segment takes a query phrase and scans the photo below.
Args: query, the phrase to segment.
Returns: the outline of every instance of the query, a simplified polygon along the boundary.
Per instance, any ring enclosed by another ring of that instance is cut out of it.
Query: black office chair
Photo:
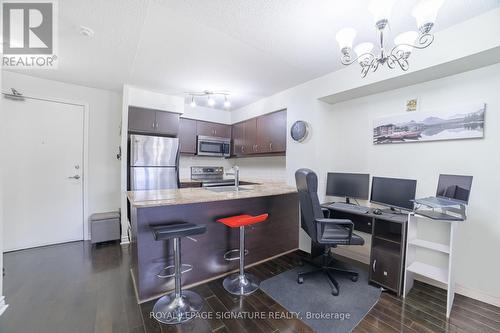
[[[351,275],[351,281],[357,281],[358,277],[358,273],[354,271],[338,268],[332,266],[333,259],[330,255],[330,249],[334,248],[338,245],[364,245],[364,239],[353,233],[353,225],[352,221],[344,219],[335,219],[325,218],[324,212],[328,212],[327,216],[329,217],[329,210],[323,210],[320,205],[317,193],[318,182],[317,176],[311,169],[298,169],[295,174],[296,184],[299,196],[302,223],[302,227],[310,237],[313,245],[324,247],[324,252],[321,259],[321,264],[317,264],[314,259],[310,260],[302,260],[317,268],[311,271],[303,272],[298,273],[298,283],[302,285],[304,276],[319,273],[324,273],[328,276],[332,289],[332,295],[337,296],[339,293],[339,284],[335,279],[333,273],[339,273]]]

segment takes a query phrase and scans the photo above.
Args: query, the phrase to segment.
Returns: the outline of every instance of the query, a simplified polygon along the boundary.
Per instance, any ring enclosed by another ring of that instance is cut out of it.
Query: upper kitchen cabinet
[[[231,138],[231,126],[223,124],[203,121],[197,121],[197,126],[196,133],[197,135],[217,137],[227,138]]]
[[[137,107],[133,107],[129,107],[128,123],[128,127],[129,131],[148,132],[154,132],[156,128],[156,111]]]
[[[257,149],[259,153],[279,153],[286,152],[286,111],[283,110],[261,116],[257,118]]]
[[[192,119],[182,118],[180,119],[179,128],[180,152],[186,154],[196,154],[197,147],[196,146],[196,139],[197,121]]]
[[[177,136],[179,129],[179,114],[170,112],[131,106],[129,108],[128,127],[129,131],[134,132],[157,134],[172,136]]]
[[[245,155],[249,155],[258,153],[257,134],[257,118],[254,118],[244,121],[245,134],[244,145],[244,153]]]
[[[284,110],[249,119],[233,125],[233,153],[237,156],[243,156],[261,154],[284,154],[286,151],[286,110]]]
[[[174,136],[178,135],[179,129],[179,119],[180,115],[176,113],[167,112],[161,111],[156,111],[156,132],[159,134],[170,135]]]
[[[232,128],[233,150],[233,155],[243,155],[245,152],[245,124],[243,121],[242,123],[238,123],[233,125]]]

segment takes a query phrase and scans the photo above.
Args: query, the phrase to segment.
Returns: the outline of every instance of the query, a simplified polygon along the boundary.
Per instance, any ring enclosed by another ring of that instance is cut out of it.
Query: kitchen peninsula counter
[[[200,187],[175,189],[138,191],[131,191],[127,192],[129,201],[134,207],[150,207],[171,205],[188,204],[215,201],[239,199],[278,195],[291,193],[295,193],[296,189],[283,182],[278,182],[260,181],[256,184],[252,185],[240,185],[241,190],[232,192],[215,192],[205,188]],[[232,186],[225,186],[229,188]]]
[[[215,192],[205,188],[188,188],[146,191],[131,191],[127,193],[130,205],[132,272],[139,302],[147,301],[172,290],[174,286],[174,278],[162,278],[158,275],[169,275],[173,270],[164,271],[164,268],[173,264],[173,252],[171,242],[155,242],[150,226],[162,225],[182,221],[206,225],[207,233],[195,236],[195,240],[183,237],[181,246],[182,263],[193,265],[193,269],[182,275],[183,287],[193,286],[231,273],[238,270],[239,261],[226,261],[223,253],[239,247],[239,229],[230,228],[216,221],[220,218],[244,214],[256,215],[268,212],[269,217],[266,221],[246,228],[246,248],[249,252],[245,259],[246,266],[250,266],[298,249],[299,223],[298,196],[295,188],[287,185],[283,182],[271,181],[252,181],[259,184],[240,186],[244,189],[237,192]]]

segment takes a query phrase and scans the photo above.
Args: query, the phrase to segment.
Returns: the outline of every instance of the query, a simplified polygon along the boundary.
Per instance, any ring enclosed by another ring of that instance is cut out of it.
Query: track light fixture
[[[216,106],[216,97],[219,96],[224,97],[224,104],[223,104],[226,109],[230,107],[231,103],[229,99],[230,93],[227,91],[214,91],[204,90],[206,91],[196,92],[186,92],[185,94],[191,99],[190,106],[194,108],[195,107],[197,106],[196,98],[207,98],[207,103],[206,101],[207,106],[212,107]]]

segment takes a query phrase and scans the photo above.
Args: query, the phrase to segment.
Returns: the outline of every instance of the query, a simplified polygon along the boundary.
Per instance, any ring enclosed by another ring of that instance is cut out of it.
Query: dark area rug
[[[357,282],[352,282],[349,277],[336,274],[335,276],[340,285],[340,294],[336,296],[331,295],[331,288],[326,274],[315,274],[311,276],[305,276],[303,284],[297,284],[297,273],[314,269],[309,264],[285,272],[266,280],[261,283],[261,289],[289,311],[296,314],[298,318],[319,333],[336,333],[351,332],[377,302],[381,293],[381,289],[368,284],[368,273],[364,267],[354,267],[359,273],[359,278]]]

